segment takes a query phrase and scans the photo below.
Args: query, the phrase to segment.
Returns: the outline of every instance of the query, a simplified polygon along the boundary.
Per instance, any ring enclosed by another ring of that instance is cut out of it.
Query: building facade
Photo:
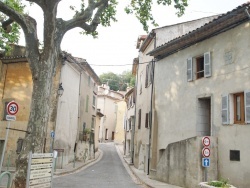
[[[250,3],[246,3],[200,27],[178,38],[176,38],[149,52],[156,60],[155,67],[154,86],[155,108],[157,113],[158,131],[157,135],[158,139],[157,149],[158,159],[155,172],[152,176],[157,179],[173,184],[189,188],[198,187],[198,183],[205,180],[205,168],[201,165],[202,158],[201,151],[203,146],[201,141],[203,136],[209,136],[211,143],[210,150],[211,152],[210,157],[211,163],[209,168],[207,168],[208,177],[208,181],[221,178],[228,179],[230,183],[237,187],[241,188],[250,187],[250,182],[248,176],[250,168],[247,162],[250,150],[246,143],[250,142],[249,136],[250,130],[250,78],[249,49],[250,39],[249,35],[250,29],[249,15],[246,12],[246,8]]]
[[[117,117],[117,106],[116,102],[123,100],[124,96],[120,93],[109,89],[109,86],[108,86],[104,84],[103,85],[98,87],[98,102],[97,109],[100,109],[100,112],[104,115],[101,120],[100,126],[99,139],[100,142],[114,141],[115,137],[115,133],[117,121],[116,119]]]

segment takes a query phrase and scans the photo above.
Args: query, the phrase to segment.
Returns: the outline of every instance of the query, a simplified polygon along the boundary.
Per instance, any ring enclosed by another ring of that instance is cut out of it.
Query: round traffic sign
[[[16,102],[12,101],[13,102],[9,102],[7,105],[7,113],[10,115],[15,115],[18,111],[18,104]]]
[[[206,136],[202,138],[202,143],[204,147],[206,147],[210,146],[210,138],[207,136]]]
[[[209,157],[210,155],[210,149],[208,148],[203,148],[202,151],[202,155],[205,157]]]

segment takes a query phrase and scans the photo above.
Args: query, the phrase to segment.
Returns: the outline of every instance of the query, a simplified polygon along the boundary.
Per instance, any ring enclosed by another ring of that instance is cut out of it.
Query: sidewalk
[[[140,182],[146,185],[151,188],[183,188],[178,186],[173,185],[158,181],[152,179],[141,170],[136,169],[133,165],[130,164],[130,157],[127,157],[123,156],[123,145],[115,145],[118,153],[119,154],[121,158],[123,158],[126,163],[126,165],[128,165],[130,170],[132,171],[133,175],[134,175],[138,178]]]

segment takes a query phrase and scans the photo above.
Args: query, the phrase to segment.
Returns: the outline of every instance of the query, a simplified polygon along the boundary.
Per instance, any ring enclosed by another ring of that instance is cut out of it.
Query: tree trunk
[[[16,167],[17,171],[13,180],[16,188],[26,188],[26,183],[28,164],[28,155],[31,150],[33,154],[34,153],[43,153],[44,143],[46,136],[46,130],[48,123],[49,117],[50,101],[51,97],[50,97],[52,89],[52,85],[54,69],[54,65],[56,64],[56,55],[51,54],[47,61],[39,62],[37,63],[38,67],[40,65],[39,69],[39,73],[35,77],[33,74],[33,88],[31,105],[30,112],[29,120],[27,130],[31,133],[26,135],[23,144],[22,150],[16,161]]]

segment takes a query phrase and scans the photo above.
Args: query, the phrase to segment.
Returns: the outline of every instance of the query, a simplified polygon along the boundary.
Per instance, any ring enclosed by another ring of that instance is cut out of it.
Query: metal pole
[[[206,179],[208,179],[208,175],[207,168],[205,168],[204,174],[205,178],[204,176],[205,180],[205,182],[209,181]]]
[[[7,143],[8,135],[9,133],[10,121],[8,121],[7,129],[6,132],[7,130],[4,144],[4,147],[2,153],[0,165],[0,174],[2,170],[3,159],[4,161],[4,155]]]

